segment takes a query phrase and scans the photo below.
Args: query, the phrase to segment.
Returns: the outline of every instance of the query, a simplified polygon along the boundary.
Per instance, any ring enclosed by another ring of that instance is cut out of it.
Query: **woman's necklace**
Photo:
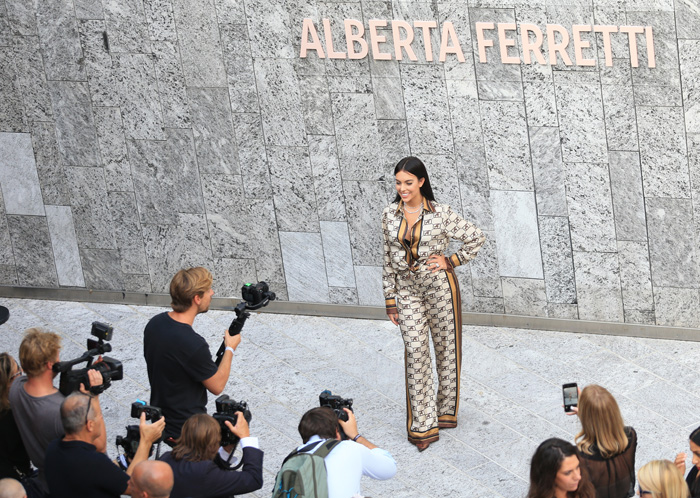
[[[418,206],[415,210],[411,211],[408,208],[407,204],[404,203],[403,207],[404,213],[410,214],[414,214],[419,212],[422,208],[423,207],[422,203],[418,205]]]

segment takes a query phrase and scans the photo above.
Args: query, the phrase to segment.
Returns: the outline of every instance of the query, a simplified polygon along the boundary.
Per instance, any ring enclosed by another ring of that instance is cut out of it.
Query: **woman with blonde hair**
[[[638,492],[641,498],[686,498],[690,497],[688,488],[682,474],[676,466],[670,460],[655,460],[644,465],[639,471],[638,476],[639,486]]]
[[[622,498],[634,495],[634,474],[637,437],[634,428],[625,426],[616,400],[606,389],[598,385],[589,385],[583,389],[580,396],[577,411],[581,424],[581,430],[576,436],[577,446],[582,458],[581,465],[586,468],[596,491],[596,498]]]

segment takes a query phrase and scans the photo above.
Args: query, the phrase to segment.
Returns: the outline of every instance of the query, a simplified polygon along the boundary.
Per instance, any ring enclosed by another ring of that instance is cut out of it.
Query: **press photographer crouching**
[[[25,447],[33,464],[38,470],[38,477],[23,482],[30,498],[48,496],[48,489],[44,474],[44,464],[45,454],[50,442],[64,434],[60,413],[60,406],[65,397],[52,383],[58,373],[54,368],[60,361],[61,338],[57,334],[37,328],[31,328],[26,331],[19,349],[20,364],[25,374],[16,379],[11,385],[9,397],[16,423]],[[96,368],[85,369],[82,383],[93,388],[102,384],[102,375]],[[106,440],[104,434],[94,442],[99,451],[106,451]]]
[[[249,425],[241,411],[235,413],[235,425],[229,419],[223,421],[227,431],[223,435],[221,425],[214,417],[206,414],[196,414],[189,418],[182,427],[181,435],[172,451],[164,454],[160,459],[171,466],[174,474],[174,484],[170,498],[227,498],[237,494],[244,494],[260,489],[263,483],[262,471],[263,453],[259,448],[257,437],[250,437]],[[229,434],[240,440],[243,453],[241,470],[237,471],[238,466],[230,467],[226,465],[227,455],[223,459],[219,452],[220,444],[231,441]]]
[[[60,409],[61,420],[65,435],[62,439],[56,439],[48,447],[45,459],[45,468],[46,478],[52,498],[92,497],[97,498],[119,497],[123,494],[131,495],[130,476],[137,464],[148,459],[152,444],[159,439],[165,426],[165,422],[163,418],[152,424],[147,424],[145,414],[141,415],[139,428],[140,432],[140,440],[138,449],[125,473],[99,449],[98,441],[105,440],[105,425],[98,397],[76,392],[67,397],[63,402]]]

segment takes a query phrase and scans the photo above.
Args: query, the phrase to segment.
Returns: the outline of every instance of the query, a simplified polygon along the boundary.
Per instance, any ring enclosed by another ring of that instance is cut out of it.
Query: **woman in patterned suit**
[[[439,430],[457,427],[461,362],[461,301],[459,287],[454,268],[474,258],[485,240],[481,230],[462,218],[448,206],[435,202],[426,168],[418,158],[406,157],[398,162],[394,171],[397,194],[394,202],[384,209],[382,217],[384,244],[383,284],[387,313],[392,322],[400,327],[405,346],[408,440],[422,451],[439,438]],[[429,338],[433,339],[438,377],[437,397],[434,390]],[[444,254],[451,239],[462,241],[461,249],[448,257]]]

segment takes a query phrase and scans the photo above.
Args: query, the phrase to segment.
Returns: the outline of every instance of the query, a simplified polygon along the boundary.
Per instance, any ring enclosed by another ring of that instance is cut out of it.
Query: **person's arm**
[[[224,354],[215,374],[209,378],[202,381],[202,383],[206,389],[214,395],[218,395],[222,393],[227,383],[229,378],[233,355],[232,350],[227,349]],[[241,337],[240,333],[233,336],[229,335],[228,330],[224,333],[224,341],[227,348],[229,347],[235,350],[241,342]]]
[[[391,247],[389,242],[391,239],[391,235],[388,230],[387,213],[385,210],[382,217],[383,247],[384,254],[383,259],[383,273],[382,280],[385,299],[386,312],[392,322],[398,326],[398,310],[396,304],[396,273],[391,263]]]
[[[453,268],[462,265],[475,258],[478,252],[485,242],[486,238],[482,231],[473,224],[465,220],[455,213],[452,209],[448,207],[445,231],[452,238],[460,240],[463,242],[462,246],[453,254],[445,259]]]

